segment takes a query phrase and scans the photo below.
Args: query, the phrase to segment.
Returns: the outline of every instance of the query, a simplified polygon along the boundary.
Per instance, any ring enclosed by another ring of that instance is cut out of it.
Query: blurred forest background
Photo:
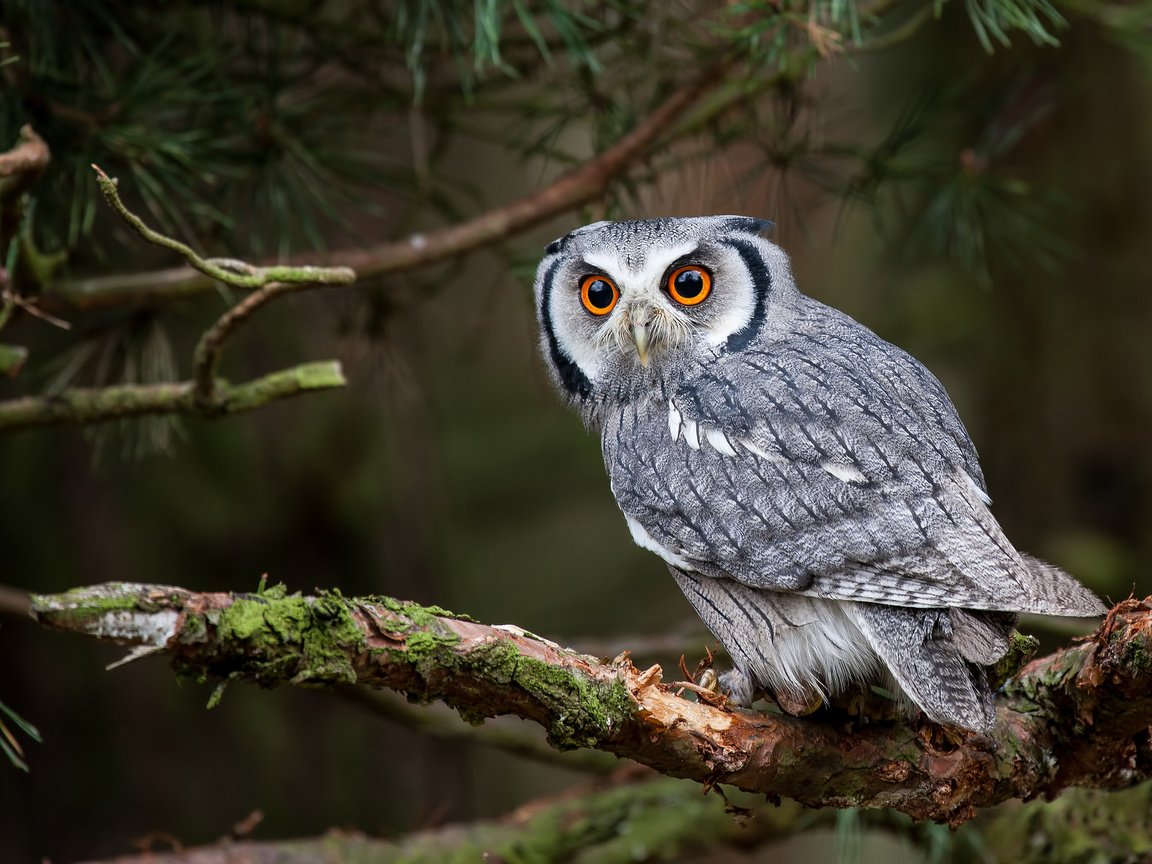
[[[39,593],[110,580],[165,583],[203,590],[254,590],[262,573],[296,591],[324,587],[435,603],[491,623],[507,622],[604,656],[633,646],[638,662],[696,660],[710,641],[658,560],[633,546],[605,481],[598,445],[552,393],[537,354],[530,276],[546,242],[592,219],[736,212],[774,219],[803,291],[837,306],[921,359],[944,381],[978,445],[999,520],[1019,547],[1058,563],[1110,599],[1152,592],[1152,450],[1147,443],[1152,421],[1152,3],[1084,0],[673,2],[514,0],[235,0],[229,3],[7,0],[0,6],[0,151],[16,146],[27,123],[52,149],[47,167],[0,181],[0,246],[4,267],[0,343],[28,349],[24,368],[0,380],[0,401],[78,386],[187,380],[195,339],[240,296],[229,288],[167,296],[156,272],[181,265],[178,255],[147,245],[102,203],[90,162],[118,178],[125,201],[152,225],[210,255],[352,264],[370,274],[353,286],[280,297],[231,338],[220,371],[235,382],[308,360],[340,359],[350,386],[215,420],[181,415],[0,431],[0,584]],[[29,773],[0,760],[0,862],[69,861],[215,841],[258,809],[257,838],[304,837],[343,827],[385,837],[504,812],[587,779],[579,770],[527,761],[474,742],[448,711],[421,709],[464,737],[429,736],[406,721],[403,700],[334,698],[332,693],[231,687],[215,710],[204,709],[212,688],[181,681],[155,659],[104,673],[117,651],[40,630],[9,601],[0,623],[0,701],[40,729],[43,744],[23,740]],[[491,238],[482,249],[387,274],[374,257],[385,243],[464,222],[537,191],[608,150],[671,95],[704,74],[700,92],[597,190]],[[861,854],[930,855],[892,836],[864,840]],[[1076,632],[1031,619],[1025,625],[1052,647]],[[830,849],[827,832],[788,843],[797,856]],[[785,860],[778,845],[742,851],[748,860]]]

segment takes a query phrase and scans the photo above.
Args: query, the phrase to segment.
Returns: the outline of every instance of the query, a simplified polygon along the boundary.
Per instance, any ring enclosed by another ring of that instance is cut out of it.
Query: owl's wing
[[[604,429],[605,454],[615,493],[638,543],[657,552],[675,566],[716,577],[730,576],[752,587],[799,592],[813,596],[924,608],[952,607],[1081,615],[1102,614],[1101,601],[1066,573],[1015,551],[991,515],[976,452],[941,384],[916,360],[835,311],[814,302],[794,337],[716,357],[667,396],[667,418],[624,408]]]

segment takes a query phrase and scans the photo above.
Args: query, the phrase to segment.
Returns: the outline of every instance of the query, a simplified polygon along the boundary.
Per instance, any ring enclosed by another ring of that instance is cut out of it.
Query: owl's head
[[[642,380],[682,367],[686,356],[741,350],[761,333],[771,303],[787,301],[796,291],[784,251],[759,235],[773,226],[769,221],[743,216],[709,216],[614,222],[597,222],[576,230],[550,244],[536,274],[535,291],[543,352],[558,386],[576,403],[586,403],[607,381]]]

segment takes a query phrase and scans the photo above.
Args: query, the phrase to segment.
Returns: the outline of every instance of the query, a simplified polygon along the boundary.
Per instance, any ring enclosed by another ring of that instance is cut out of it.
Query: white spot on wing
[[[625,513],[626,521],[635,543],[640,547],[655,553],[669,564],[678,568],[689,571],[696,570],[686,559],[657,542],[638,521]]]
[[[709,427],[705,427],[705,436],[707,441],[716,451],[728,456],[736,457],[736,451],[720,429]]]
[[[669,413],[668,418],[670,435],[674,442],[678,439],[682,423],[682,417],[679,411],[676,407],[673,402],[669,401]]]
[[[776,462],[782,462],[787,460],[781,455],[767,452],[750,439],[745,438],[738,439],[738,443],[743,447],[758,457],[767,461]]]
[[[864,474],[855,467],[829,461],[821,462],[821,468],[830,474],[847,483],[866,483],[867,479]]]
[[[988,494],[984,491],[970,474],[966,471],[961,471],[962,476],[976,496],[986,505],[991,505],[992,500]]]
[[[700,449],[699,429],[697,423],[690,419],[685,418],[683,421],[683,428],[685,441],[689,447],[696,450]]]

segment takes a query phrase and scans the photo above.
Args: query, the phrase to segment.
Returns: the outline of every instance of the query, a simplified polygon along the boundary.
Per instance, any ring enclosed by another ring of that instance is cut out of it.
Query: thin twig
[[[18,309],[27,314],[62,330],[71,330],[71,323],[48,313],[39,308],[38,302],[19,295],[7,287],[0,291],[0,328],[4,325],[14,309]]]
[[[131,384],[97,388],[68,388],[53,396],[23,397],[0,402],[0,431],[54,425],[95,423],[119,418],[163,414],[177,414],[216,417],[260,408],[274,401],[308,392],[342,387],[347,384],[338,361],[322,361],[285,369],[242,384],[231,385],[223,381],[216,382],[211,400],[207,401],[197,398],[195,383],[190,381],[145,385]]]
[[[128,209],[119,196],[116,179],[109,177],[98,165],[91,165],[97,175],[97,182],[106,200],[141,237],[153,244],[177,252],[194,268],[214,280],[242,289],[256,289],[273,283],[320,284],[349,284],[355,281],[357,275],[345,266],[327,267],[275,265],[267,266],[250,265],[233,259],[203,258],[187,245],[152,229],[138,216]]]
[[[356,280],[356,272],[345,266],[329,267],[277,265],[258,266],[234,259],[217,258],[205,259],[184,243],[154,230],[124,204],[118,193],[117,182],[97,166],[93,165],[101,191],[108,202],[117,212],[142,238],[155,245],[178,252],[192,267],[215,280],[236,288],[253,290],[249,295],[222,315],[213,326],[206,331],[198,342],[193,358],[193,399],[205,406],[211,406],[215,397],[216,379],[220,355],[229,336],[260,307],[275,297],[288,292],[315,285],[348,285]]]
[[[212,401],[221,350],[227,338],[260,307],[275,297],[295,288],[306,287],[298,283],[274,282],[257,289],[224,313],[200,338],[193,354],[193,377],[196,399],[207,403]]]

